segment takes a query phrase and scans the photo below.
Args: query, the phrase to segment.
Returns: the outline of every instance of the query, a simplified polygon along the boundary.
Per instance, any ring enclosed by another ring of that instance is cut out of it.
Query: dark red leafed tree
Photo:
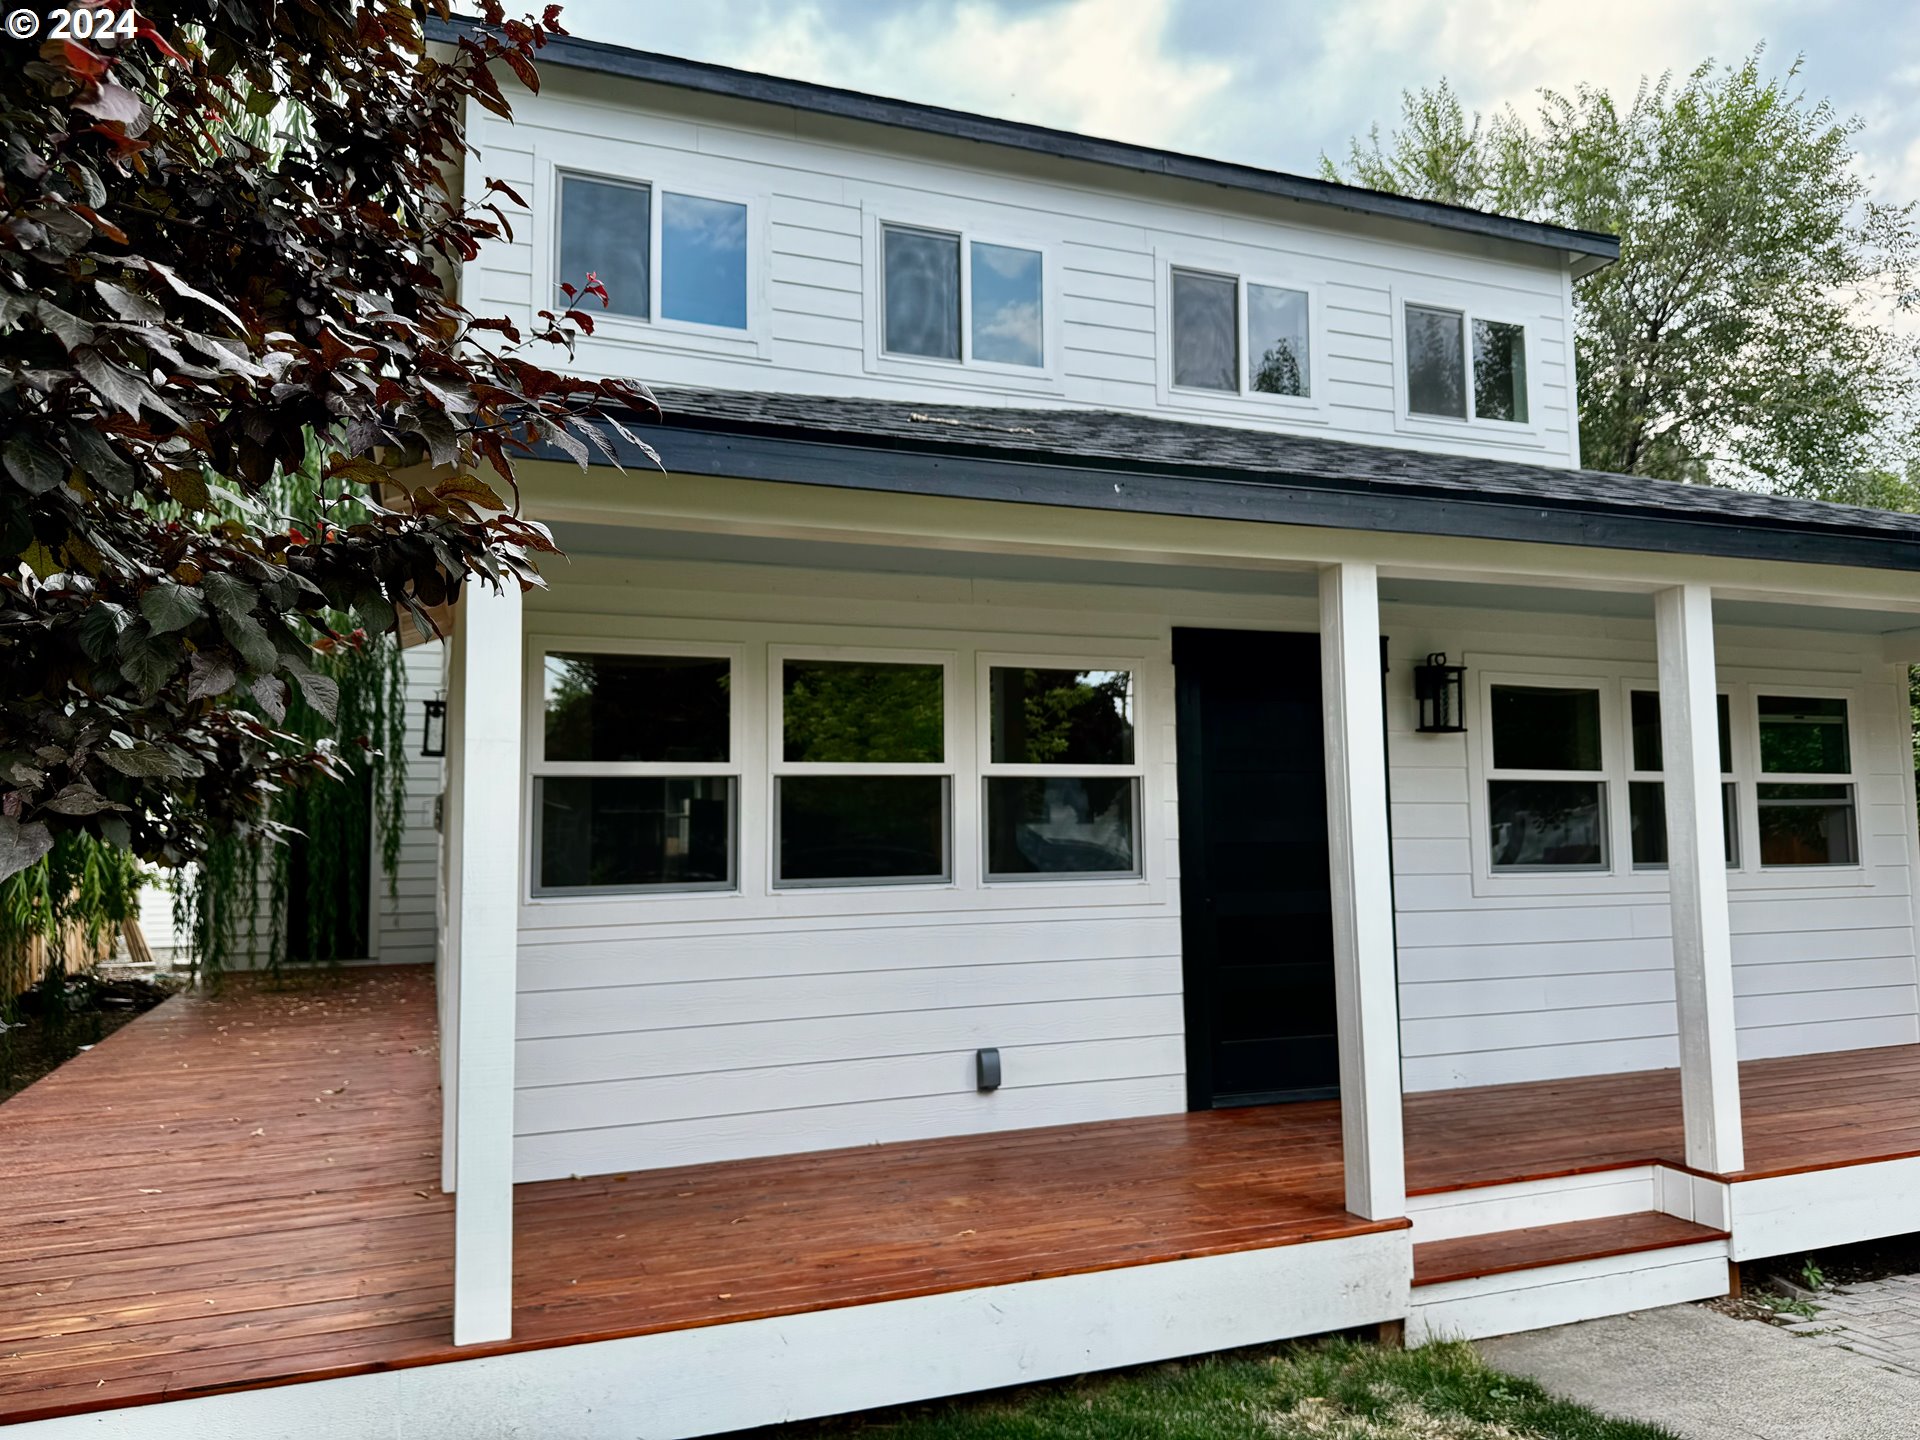
[[[195,857],[211,837],[266,826],[270,793],[342,763],[338,750],[279,729],[292,693],[330,714],[333,683],[310,663],[315,648],[385,631],[450,599],[464,576],[530,588],[548,533],[518,515],[512,459],[547,441],[582,461],[603,439],[586,417],[653,410],[650,396],[621,382],[565,378],[527,358],[535,341],[569,346],[593,321],[576,308],[540,314],[538,335],[461,308],[450,279],[485,239],[508,233],[509,187],[489,180],[478,203],[461,200],[466,105],[509,114],[501,83],[538,87],[532,58],[559,28],[556,12],[517,21],[486,0],[480,36],[430,55],[422,24],[443,0],[176,0],[162,22],[84,26],[90,37],[0,43],[0,597],[0,879],[36,861],[59,833],[81,831],[171,864]],[[284,502],[289,478],[301,489],[300,524]]]

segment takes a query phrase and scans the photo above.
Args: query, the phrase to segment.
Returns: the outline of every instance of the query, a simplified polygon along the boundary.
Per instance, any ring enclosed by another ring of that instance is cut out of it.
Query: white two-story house
[[[584,41],[560,42],[509,123],[475,109],[466,190],[504,179],[527,206],[460,277],[470,309],[527,320],[593,272],[610,295],[572,364],[654,386],[660,462],[524,465],[525,507],[568,552],[526,596],[469,586],[451,631],[440,970],[445,1179],[457,1206],[453,1335],[441,1362],[299,1386],[305,1415],[374,1397],[386,1416],[488,1413],[508,1432],[683,1437],[1363,1325],[1470,1336],[1726,1293],[1736,1261],[1920,1227],[1920,1002],[1916,1002],[1916,805],[1906,666],[1920,657],[1920,519],[1583,470],[1573,351],[1577,287],[1618,254],[1611,238]]]
[[[984,1166],[1025,1205],[1079,1209],[1058,1187],[1102,1129],[1286,1148],[1325,1116],[1330,1208],[1370,1234],[1120,1267],[1089,1245],[1080,1301],[1019,1345],[1066,1353],[967,1386],[1380,1320],[1468,1334],[1727,1289],[1727,1260],[1920,1224],[1920,1116],[1915,967],[1915,803],[1905,666],[1920,655],[1920,526],[1910,518],[1583,471],[1571,341],[1575,287],[1618,253],[1610,238],[578,41],[547,50],[543,89],[506,122],[476,110],[468,189],[501,177],[530,208],[462,277],[468,305],[525,319],[593,272],[611,294],[574,364],[653,384],[666,416],[648,435],[664,468],[533,464],[527,502],[570,555],[526,598],[469,593],[456,629],[446,989],[450,1179],[459,1190],[672,1167],[830,1178],[839,1196],[909,1183],[915,1167]],[[1574,1251],[1629,1247],[1627,1256],[1410,1287],[1412,1246],[1569,1223]],[[1884,1099],[1893,1057],[1914,1081],[1898,1130],[1841,1159],[1765,1107]],[[930,1298],[835,1310],[834,1329],[942,1352],[990,1350]],[[459,1311],[476,1338],[506,1334],[512,1296],[476,1280]],[[890,1354],[864,1403],[942,1389]],[[1140,1305],[1155,1312],[1152,1344],[1086,1338]],[[995,1281],[1082,1248],[1070,1223]],[[860,1248],[858,1212],[790,1243]],[[477,1195],[471,1245],[499,1244],[499,1207]],[[1194,1183],[1157,1155],[1135,1188]],[[1661,1086],[1672,1094],[1665,1133],[1638,1134]],[[1090,1235],[1114,1225],[1111,1196],[1086,1202]],[[1262,1302],[1227,1298],[1258,1272]]]

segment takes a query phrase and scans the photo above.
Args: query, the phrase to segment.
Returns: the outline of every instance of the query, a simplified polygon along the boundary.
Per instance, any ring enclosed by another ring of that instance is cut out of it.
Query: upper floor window
[[[1039,250],[975,240],[963,233],[889,224],[882,226],[882,349],[889,355],[1038,368],[1044,365],[1044,258]]]
[[[1252,282],[1235,275],[1172,267],[1171,276],[1172,384],[1178,388],[1235,394],[1254,393],[1301,398],[1311,397],[1310,296],[1306,290]]]
[[[1410,415],[1462,420],[1471,419],[1526,424],[1530,420],[1526,360],[1526,338],[1524,325],[1480,318],[1461,310],[1408,302],[1404,307],[1407,409]]]
[[[607,312],[642,320],[662,319],[682,324],[743,331],[748,328],[748,206],[743,203],[635,183],[562,175],[555,281],[580,286],[591,271],[608,290]]]

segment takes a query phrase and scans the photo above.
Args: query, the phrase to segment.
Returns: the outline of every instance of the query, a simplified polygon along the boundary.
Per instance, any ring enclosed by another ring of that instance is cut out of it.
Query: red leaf
[[[73,210],[89,221],[100,233],[116,243],[124,245],[128,243],[128,237],[120,228],[102,217],[87,204],[74,203]]]
[[[539,90],[539,82],[537,72],[531,61],[519,50],[509,49],[503,52],[503,58],[515,74],[528,89],[537,94]]]
[[[136,34],[146,39],[166,56],[177,61],[184,60],[184,56],[167,41],[144,15],[139,15],[135,23]]]
[[[523,197],[507,183],[497,178],[489,178],[486,183],[487,190],[491,192],[496,191],[503,194],[520,208],[530,210],[531,208]]]
[[[582,293],[586,295],[597,295],[601,298],[604,308],[610,305],[610,297],[604,285],[599,281],[595,272],[588,271],[587,276],[587,284]]]
[[[96,124],[90,127],[91,131],[104,137],[114,146],[116,159],[124,160],[129,156],[150,147],[150,141],[127,135],[124,131],[104,124]]]
[[[110,65],[106,58],[91,50],[70,40],[64,40],[62,44],[62,56],[68,68],[87,81],[97,80],[108,73]]]

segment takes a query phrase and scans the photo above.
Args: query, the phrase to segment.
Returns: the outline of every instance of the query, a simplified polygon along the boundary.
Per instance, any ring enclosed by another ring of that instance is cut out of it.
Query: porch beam
[[[512,1333],[513,1187],[513,1104],[522,741],[522,600],[515,583],[497,593],[482,580],[467,581],[453,634],[451,761],[457,775],[458,806],[453,817],[450,902],[455,921],[452,951],[455,1048],[452,1150],[455,1195],[454,1344],[459,1345],[508,1339]]]
[[[1655,610],[1671,912],[1687,1163],[1710,1173],[1731,1173],[1744,1167],[1722,804],[1712,592],[1706,584],[1672,586],[1655,593]]]
[[[1319,600],[1323,707],[1346,1209],[1366,1219],[1395,1218],[1406,1211],[1399,1030],[1388,813],[1377,566],[1355,561],[1327,566],[1320,571]]]

